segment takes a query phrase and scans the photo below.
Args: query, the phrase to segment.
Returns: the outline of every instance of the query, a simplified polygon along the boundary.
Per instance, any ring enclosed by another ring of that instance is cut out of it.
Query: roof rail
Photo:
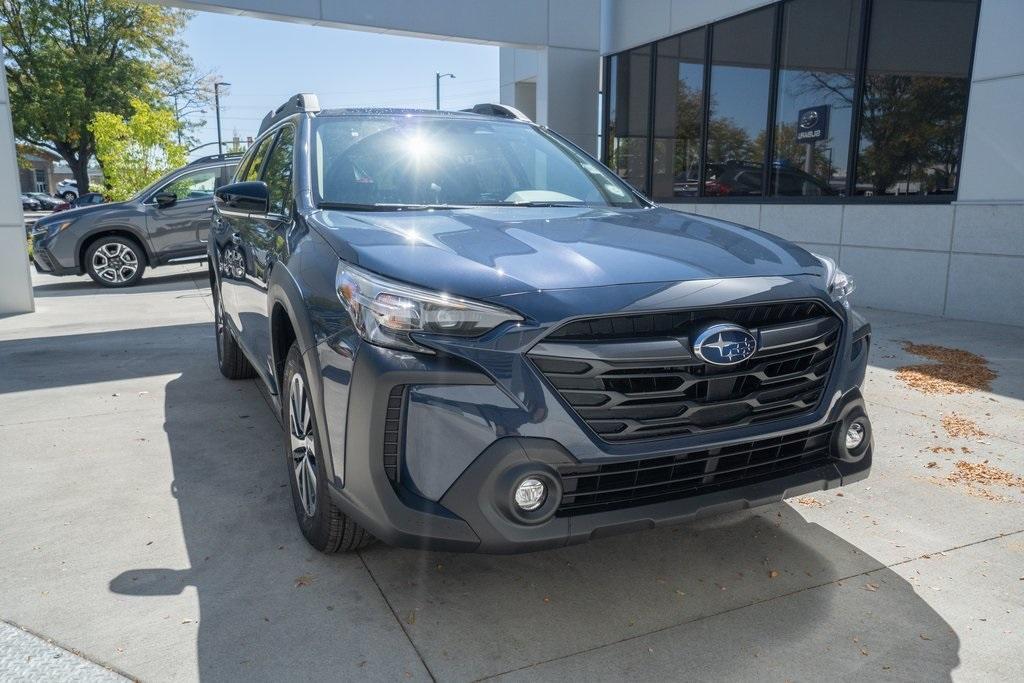
[[[197,164],[223,160],[234,159],[241,157],[243,153],[241,152],[229,152],[221,154],[217,154],[202,156],[191,161],[186,165],[193,165]]]
[[[293,96],[276,109],[269,111],[262,121],[257,135],[261,134],[275,123],[286,117],[300,112],[317,113],[320,111],[320,107],[317,95],[310,93],[300,93]]]
[[[528,122],[533,122],[527,116],[517,109],[508,105],[493,103],[479,103],[470,108],[461,111],[470,112],[483,115],[494,116]]]

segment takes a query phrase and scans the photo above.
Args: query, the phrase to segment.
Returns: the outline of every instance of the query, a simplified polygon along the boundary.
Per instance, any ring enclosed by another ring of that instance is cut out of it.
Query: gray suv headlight
[[[833,259],[817,254],[812,254],[822,263],[825,269],[825,277],[826,287],[833,300],[841,303],[844,307],[849,308],[849,303],[848,298],[854,291],[856,287],[855,283],[851,277],[839,268]]]
[[[364,339],[374,344],[397,349],[432,353],[411,338],[411,333],[424,333],[469,338],[478,337],[506,322],[524,320],[518,314],[496,306],[470,301],[396,282],[342,262],[338,266],[336,281],[338,296],[350,315],[356,328]]]
[[[47,233],[57,234],[70,226],[74,222],[74,218],[60,221],[47,223],[41,226],[37,224],[33,226],[31,233],[33,237],[41,236]]]

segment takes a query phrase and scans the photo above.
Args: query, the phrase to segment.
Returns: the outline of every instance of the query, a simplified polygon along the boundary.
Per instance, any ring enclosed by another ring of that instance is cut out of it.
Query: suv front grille
[[[841,322],[817,301],[612,317],[572,322],[553,332],[529,352],[529,357],[565,401],[599,437],[609,442],[653,439],[758,423],[812,411],[821,399],[836,352]],[[750,358],[732,367],[707,364],[690,353],[688,340],[711,323],[724,321],[745,325],[761,334],[761,348]]]
[[[737,307],[662,312],[583,319],[566,324],[549,335],[546,341],[590,341],[624,339],[635,339],[684,335],[693,324],[712,320],[729,322],[748,327],[758,327],[803,321],[832,314],[817,301],[795,301]]]
[[[667,456],[603,465],[586,465],[576,464],[559,466],[564,494],[557,512],[559,516],[592,513],[689,497],[732,488],[812,469],[828,462],[830,438],[835,425],[831,424],[818,429],[737,444],[721,448],[693,451],[674,456]]]

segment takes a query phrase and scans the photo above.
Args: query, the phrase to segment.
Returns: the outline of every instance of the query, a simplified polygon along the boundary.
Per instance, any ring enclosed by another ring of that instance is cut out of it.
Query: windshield
[[[484,206],[584,206],[638,208],[641,204],[626,185],[600,164],[553,135],[533,125],[497,120],[458,119],[424,116],[341,116],[319,118],[315,123],[315,190],[318,202],[324,208],[379,209]]]

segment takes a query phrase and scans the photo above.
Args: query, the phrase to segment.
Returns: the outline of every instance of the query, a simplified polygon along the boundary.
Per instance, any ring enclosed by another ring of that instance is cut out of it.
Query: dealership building
[[[1024,109],[1024,3],[1020,0],[459,0],[327,0],[176,1],[164,4],[350,29],[500,45],[501,99],[593,152],[630,183],[661,205],[766,230],[833,258],[858,281],[855,303],[916,313],[1024,325],[1024,136],[1018,123]],[[0,96],[0,260],[0,313],[31,310],[32,300],[22,242],[24,238],[6,84]]]

